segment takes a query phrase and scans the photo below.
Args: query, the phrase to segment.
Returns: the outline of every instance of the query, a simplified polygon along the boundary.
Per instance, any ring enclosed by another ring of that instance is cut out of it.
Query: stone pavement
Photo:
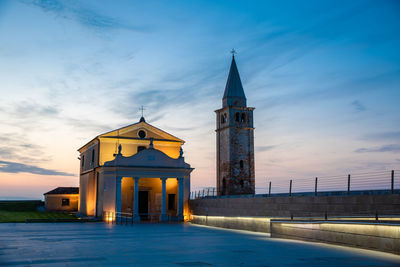
[[[112,266],[121,265],[148,266],[293,266],[308,266],[312,265],[335,266],[400,266],[400,256],[384,253],[336,246],[279,239],[271,239],[267,234],[237,231],[185,224],[137,224],[132,226],[118,225],[109,225],[102,223],[38,223],[24,224],[2,223],[0,227],[0,266],[17,265],[28,266]]]

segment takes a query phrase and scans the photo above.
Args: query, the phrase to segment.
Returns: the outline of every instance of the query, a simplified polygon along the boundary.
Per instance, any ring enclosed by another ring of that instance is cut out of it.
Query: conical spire
[[[246,107],[246,99],[244,91],[242,85],[240,77],[236,64],[234,54],[232,56],[232,60],[229,75],[227,81],[223,98],[223,106],[235,106]]]

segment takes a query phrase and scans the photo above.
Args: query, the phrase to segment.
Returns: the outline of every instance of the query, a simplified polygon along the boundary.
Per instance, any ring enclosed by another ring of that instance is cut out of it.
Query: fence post
[[[392,170],[391,173],[391,194],[395,193],[394,192],[394,170]]]
[[[207,198],[209,195],[209,191],[210,189],[208,187],[207,192]]]
[[[290,197],[292,194],[292,180],[290,180],[289,194]]]
[[[217,189],[213,188],[213,191],[212,196],[215,196],[215,190]]]
[[[351,194],[350,193],[350,185],[351,177],[349,173],[348,176],[348,180],[347,191],[347,195]]]
[[[271,180],[269,183],[269,190],[268,193],[270,197],[271,195]]]
[[[205,192],[204,188],[202,192],[202,196],[204,199]]]
[[[314,196],[317,196],[317,189],[318,181],[318,177],[315,177],[315,189]]]

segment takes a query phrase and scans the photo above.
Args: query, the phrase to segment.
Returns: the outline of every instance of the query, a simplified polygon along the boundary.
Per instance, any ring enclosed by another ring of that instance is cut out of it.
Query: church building
[[[217,163],[217,189],[218,195],[230,195],[255,194],[255,178],[254,155],[254,138],[253,115],[254,107],[247,107],[246,99],[237,67],[235,62],[234,51],[232,51],[232,61],[222,101],[222,108],[215,111],[216,115]]]
[[[101,218],[106,214],[127,214],[133,217],[133,220],[138,221],[156,217],[161,221],[174,220],[183,220],[188,208],[188,203],[190,191],[190,173],[194,170],[184,160],[182,148],[184,141],[172,135],[149,124],[148,124],[142,116],[139,122],[128,126],[105,133],[97,136],[78,150],[80,154],[80,186],[79,213],[85,216],[93,216]]]

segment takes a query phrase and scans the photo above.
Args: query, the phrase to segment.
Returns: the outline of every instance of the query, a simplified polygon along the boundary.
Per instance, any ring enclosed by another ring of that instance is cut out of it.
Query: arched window
[[[81,166],[84,167],[84,161],[85,157],[83,154],[81,161]]]
[[[237,111],[235,114],[235,118],[236,122],[239,122],[240,120],[240,115]]]
[[[225,123],[225,120],[223,115],[221,115],[221,124]]]
[[[244,164],[243,160],[240,160],[240,169],[243,169],[244,165]]]
[[[245,122],[246,120],[245,121],[246,117],[245,113],[242,113],[241,118],[241,122]]]

